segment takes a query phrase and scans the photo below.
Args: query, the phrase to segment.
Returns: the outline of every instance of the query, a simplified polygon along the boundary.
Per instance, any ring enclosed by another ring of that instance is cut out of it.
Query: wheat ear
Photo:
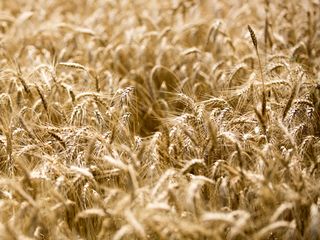
[[[248,29],[250,33],[251,38],[255,49],[258,60],[259,67],[261,80],[262,80],[262,116],[265,117],[266,109],[266,98],[265,87],[265,83],[263,74],[261,61],[258,48],[258,44],[257,41],[256,36],[252,28],[248,24]]]

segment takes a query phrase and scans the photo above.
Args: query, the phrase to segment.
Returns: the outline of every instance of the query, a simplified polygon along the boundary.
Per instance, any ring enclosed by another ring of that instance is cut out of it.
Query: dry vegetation
[[[0,239],[198,239],[319,239],[320,235],[320,42],[320,4],[318,0],[255,1],[133,0],[2,0],[0,4],[0,207]]]

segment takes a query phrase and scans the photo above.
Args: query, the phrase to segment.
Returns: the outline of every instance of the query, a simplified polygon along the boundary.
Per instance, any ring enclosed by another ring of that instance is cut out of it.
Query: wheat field
[[[196,239],[205,240],[320,239],[320,0],[216,0],[7,0],[0,0],[0,240],[131,239]]]

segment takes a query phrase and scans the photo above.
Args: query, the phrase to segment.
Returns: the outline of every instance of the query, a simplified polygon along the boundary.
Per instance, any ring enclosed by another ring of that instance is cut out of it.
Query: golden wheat
[[[14,0],[0,2],[0,207],[0,239],[7,239],[208,239],[318,239],[320,235],[319,192],[320,165],[318,156],[320,152],[319,37],[320,4],[316,1],[287,1],[283,3],[275,1],[183,1],[109,0],[49,1]]]

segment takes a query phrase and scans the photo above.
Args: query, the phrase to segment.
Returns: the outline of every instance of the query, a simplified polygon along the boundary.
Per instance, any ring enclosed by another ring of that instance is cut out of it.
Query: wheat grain
[[[319,3],[294,0],[287,4],[266,0],[261,4],[254,1],[196,1],[192,0],[158,1],[134,0],[122,1],[26,0],[22,1],[0,1],[0,173],[0,239],[211,239],[316,239],[319,235],[319,145],[319,55]],[[244,36],[246,30],[250,40]]]

